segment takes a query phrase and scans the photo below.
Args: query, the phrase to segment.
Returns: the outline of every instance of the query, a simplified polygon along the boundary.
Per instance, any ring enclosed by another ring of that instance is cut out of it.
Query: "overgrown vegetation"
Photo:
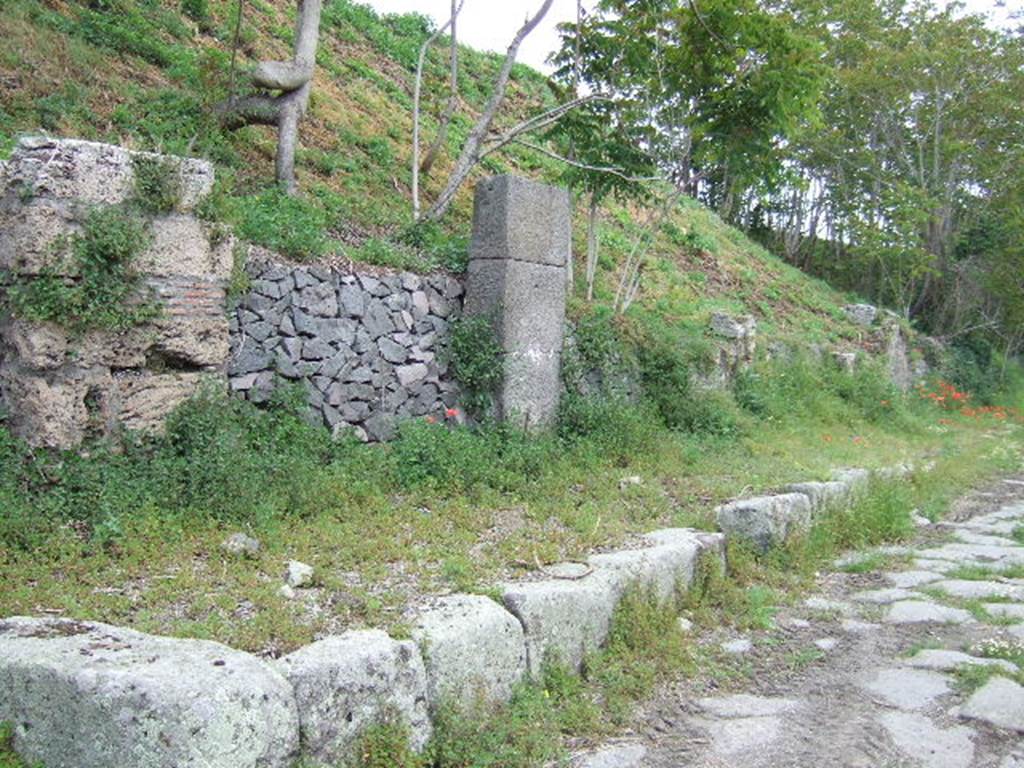
[[[148,235],[145,224],[132,210],[122,207],[100,207],[92,210],[85,220],[82,233],[72,236],[68,249],[70,260],[63,256],[65,244],[58,241],[52,260],[36,276],[17,276],[7,290],[7,301],[16,316],[36,322],[52,322],[79,334],[92,329],[124,330],[154,317],[159,313],[158,305],[141,294],[141,281],[132,264],[133,260],[146,246]]]
[[[451,328],[449,352],[453,372],[460,385],[465,406],[472,415],[481,418],[489,416],[494,396],[503,376],[503,351],[497,338],[494,318],[486,315],[461,317]]]

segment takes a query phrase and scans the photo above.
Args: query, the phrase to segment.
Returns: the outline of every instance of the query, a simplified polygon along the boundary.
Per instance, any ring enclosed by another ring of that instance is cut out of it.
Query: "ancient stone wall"
[[[81,278],[71,249],[91,210],[126,203],[136,194],[135,169],[139,158],[159,159],[176,194],[170,213],[145,218],[148,241],[131,266],[144,280],[139,300],[156,301],[160,312],[155,319],[122,331],[94,330],[73,333],[66,330],[76,323],[34,323],[6,314],[0,315],[0,395],[11,429],[35,445],[66,449],[89,435],[109,435],[120,429],[158,429],[164,417],[210,376],[222,379],[228,348],[228,324],[224,313],[225,287],[232,265],[232,239],[196,218],[195,208],[212,189],[213,171],[210,163],[131,152],[119,147],[82,141],[24,138],[0,170],[0,272],[7,284],[53,274],[72,285]]]
[[[305,384],[311,420],[337,430],[351,428],[363,440],[388,440],[400,419],[431,416],[441,420],[458,404],[458,390],[448,371],[447,342],[450,325],[461,313],[463,286],[449,275],[384,274],[289,265],[274,261],[269,255],[252,248],[247,266],[252,289],[231,308],[231,351],[229,381],[231,390],[257,403],[267,400],[278,378]]]

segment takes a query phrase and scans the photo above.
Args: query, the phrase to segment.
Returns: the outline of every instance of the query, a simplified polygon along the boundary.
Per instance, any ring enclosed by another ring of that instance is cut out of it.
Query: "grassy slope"
[[[250,128],[223,136],[209,118],[210,107],[226,94],[233,0],[210,0],[208,16],[200,25],[179,12],[177,0],[142,0],[132,13],[104,14],[66,0],[9,0],[0,11],[0,36],[6,41],[0,54],[0,148],[20,132],[38,131],[211,156],[230,190],[229,215],[258,236],[283,223],[272,205],[258,210],[258,197],[272,178],[274,135],[269,128]],[[425,29],[417,17],[381,17],[346,0],[327,1],[310,116],[303,125],[299,173],[308,208],[315,214],[306,229],[326,228],[333,240],[325,244],[311,236],[299,240],[297,250],[339,252],[350,258],[415,266],[418,258],[390,245],[406,226],[410,217],[408,160],[411,131],[411,72]],[[697,204],[682,205],[652,247],[638,313],[654,312],[682,333],[701,335],[712,309],[753,312],[773,335],[806,341],[857,342],[857,332],[838,311],[845,297],[781,262]],[[239,64],[288,56],[294,4],[288,0],[247,2]],[[462,49],[462,110],[450,132],[448,150],[427,182],[427,199],[438,189],[500,62],[496,56]],[[612,205],[605,211],[597,302],[609,303],[619,269],[645,212]],[[544,78],[526,67],[517,67],[500,124],[511,123],[551,100]],[[511,171],[558,182],[560,165],[530,150],[516,149],[488,160],[477,175]],[[444,48],[439,44],[431,57],[426,86],[426,141],[431,140],[444,96]],[[444,225],[450,234],[466,236],[472,197],[467,186]],[[575,245],[579,261],[585,241],[583,216],[577,215]],[[695,235],[702,248],[691,247]]]

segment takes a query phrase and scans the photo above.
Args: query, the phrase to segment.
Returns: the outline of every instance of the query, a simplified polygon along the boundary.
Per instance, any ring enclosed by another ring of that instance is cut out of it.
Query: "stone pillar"
[[[572,249],[569,191],[504,174],[478,183],[476,190],[465,305],[467,316],[492,316],[504,354],[504,378],[496,398],[496,416],[529,429],[551,425],[556,415],[561,388],[560,368],[563,343],[566,293],[565,269]]]

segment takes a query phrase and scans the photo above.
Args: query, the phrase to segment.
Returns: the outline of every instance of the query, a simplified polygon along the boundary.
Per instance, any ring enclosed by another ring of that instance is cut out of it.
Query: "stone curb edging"
[[[791,536],[809,529],[815,517],[834,507],[851,502],[865,489],[872,478],[891,479],[904,477],[914,471],[908,464],[871,471],[860,468],[847,468],[834,471],[830,481],[817,481],[788,484],[780,493],[733,500],[714,509],[718,526],[726,536],[745,541],[761,554],[784,542]]]
[[[53,768],[106,768],[115,753],[122,768],[288,768],[301,756],[326,765],[349,759],[365,726],[390,716],[408,725],[412,748],[421,749],[432,734],[431,716],[444,701],[466,708],[508,701],[517,682],[538,675],[544,658],[552,653],[578,670],[585,656],[606,641],[615,607],[630,584],[637,584],[665,600],[692,583],[699,559],[706,553],[724,567],[725,535],[684,529],[664,529],[646,534],[644,548],[592,555],[585,575],[558,575],[580,564],[549,567],[554,579],[500,585],[500,603],[483,595],[455,594],[438,598],[414,615],[412,640],[396,640],[379,630],[358,630],[320,640],[272,662],[215,642],[154,636],[105,624],[64,619],[16,617],[0,620],[0,720],[14,724],[14,747],[25,759]]]
[[[508,701],[517,682],[539,675],[544,659],[553,654],[578,671],[586,655],[605,643],[616,606],[630,585],[639,585],[665,602],[693,583],[702,556],[725,567],[727,537],[745,539],[766,550],[803,527],[825,509],[851,500],[869,482],[872,473],[861,469],[837,471],[831,481],[792,484],[779,494],[732,501],[715,509],[721,534],[664,528],[645,535],[643,548],[590,555],[585,566],[577,563],[548,567],[553,579],[499,584],[498,601],[482,595],[456,594],[438,598],[412,616],[412,640],[396,640],[379,630],[357,630],[317,641],[273,662],[209,641],[160,637],[94,622],[17,617],[0,620],[0,720],[14,724],[16,751],[30,761],[40,761],[49,768],[104,768],[115,753],[122,768],[288,768],[301,756],[328,765],[350,758],[365,727],[390,716],[408,725],[411,748],[422,749],[432,733],[431,717],[446,701],[464,709]],[[900,466],[877,476],[902,476],[911,470]]]

